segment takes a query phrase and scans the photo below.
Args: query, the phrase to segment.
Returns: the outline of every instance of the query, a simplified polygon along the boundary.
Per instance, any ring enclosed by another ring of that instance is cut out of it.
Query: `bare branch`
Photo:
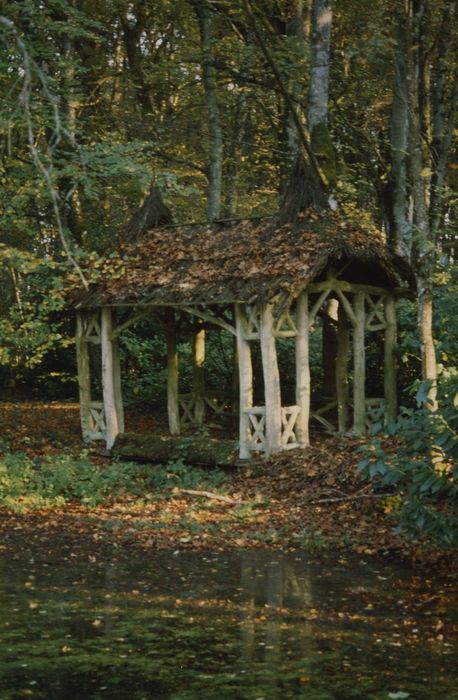
[[[54,184],[53,163],[53,154],[64,137],[76,146],[73,135],[62,125],[59,110],[59,102],[57,97],[50,92],[46,77],[43,72],[31,57],[25,43],[19,34],[13,22],[0,14],[0,22],[11,34],[22,58],[24,75],[19,99],[24,111],[27,129],[27,139],[30,153],[34,164],[46,183],[52,204],[59,236],[63,249],[69,261],[73,265],[85,288],[89,287],[88,283],[81,268],[72,252],[70,244],[66,236],[60,211],[60,195]],[[47,152],[48,164],[44,161],[37,146],[32,110],[32,100],[33,80],[34,74],[38,77],[42,91],[52,108],[54,130],[47,143]]]

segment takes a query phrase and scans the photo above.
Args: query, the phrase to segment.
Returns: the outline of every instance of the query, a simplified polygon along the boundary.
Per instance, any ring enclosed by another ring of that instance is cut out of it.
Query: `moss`
[[[323,123],[319,123],[314,126],[311,135],[311,143],[313,152],[317,159],[321,169],[326,177],[330,188],[335,188],[337,181],[337,171],[336,154],[329,132],[328,127]]]
[[[167,437],[155,435],[141,435],[126,433],[118,436],[113,449],[114,456],[124,458],[150,462],[165,463],[180,457],[187,464],[198,464],[206,466],[236,466],[238,458],[234,441],[226,440],[216,440],[201,435],[183,438]]]

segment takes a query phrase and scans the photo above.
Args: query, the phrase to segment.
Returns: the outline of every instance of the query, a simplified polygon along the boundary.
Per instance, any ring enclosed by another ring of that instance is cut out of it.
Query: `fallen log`
[[[200,435],[182,438],[153,435],[142,435],[130,433],[123,433],[118,435],[112,450],[113,456],[124,459],[136,460],[144,462],[165,463],[181,458],[186,464],[194,464],[208,467],[225,466],[239,466],[239,459],[235,442],[230,440],[218,440]]]

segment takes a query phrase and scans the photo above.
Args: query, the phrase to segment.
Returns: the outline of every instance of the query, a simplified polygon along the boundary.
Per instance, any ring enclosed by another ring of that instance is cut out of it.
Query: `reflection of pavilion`
[[[333,212],[306,215],[293,224],[280,224],[273,219],[155,228],[139,231],[122,249],[123,260],[116,262],[108,258],[98,282],[74,301],[78,313],[77,344],[82,432],[86,440],[105,438],[110,449],[118,433],[124,430],[119,351],[119,334],[140,319],[152,314],[162,325],[167,338],[168,412],[170,433],[179,434],[182,421],[202,422],[205,411],[223,412],[225,399],[207,396],[199,372],[203,363],[205,327],[227,331],[236,339],[239,383],[239,438],[241,459],[249,458],[254,450],[269,454],[309,444],[311,382],[309,358],[309,331],[320,314],[332,317],[337,339],[334,369],[335,399],[329,405],[337,411],[337,431],[362,435],[366,431],[369,405],[366,395],[365,335],[370,331],[384,332],[384,397],[377,400],[389,419],[396,416],[396,299],[407,292],[412,276],[407,264],[387,248],[378,232],[352,223]],[[195,382],[190,396],[178,394],[177,330],[184,317],[195,319],[194,366]],[[292,340],[296,368],[295,399],[291,405],[283,405],[276,342],[278,338]],[[93,401],[89,357],[89,345],[100,347],[104,401]],[[253,342],[261,346],[264,399],[254,406],[251,349]],[[332,424],[321,412],[314,416],[329,428]],[[348,368],[350,354],[353,359],[352,373]]]
[[[281,553],[271,553],[266,563],[265,552],[247,551],[241,554],[241,584],[243,599],[241,614],[240,630],[242,646],[241,651],[241,665],[249,664],[257,658],[262,658],[267,667],[280,677],[285,647],[285,635],[289,635],[288,626],[285,622],[284,608],[290,608],[305,611],[313,607],[312,585],[310,576],[303,568],[298,576],[288,558]],[[311,620],[305,619],[301,626],[301,639],[303,646],[304,669],[311,670],[310,666],[313,646],[313,628]],[[258,623],[261,615],[262,623]]]

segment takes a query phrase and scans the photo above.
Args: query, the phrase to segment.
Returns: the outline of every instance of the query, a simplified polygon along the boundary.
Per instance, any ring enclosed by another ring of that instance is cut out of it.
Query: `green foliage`
[[[121,497],[126,494],[141,495],[145,489],[145,469],[131,463],[113,463],[106,467],[97,466],[89,459],[87,454],[74,455],[69,453],[33,459],[21,452],[5,454],[0,462],[0,503],[9,508],[20,511],[46,507],[61,506],[70,501],[77,501],[92,507],[107,501],[114,496]]]
[[[424,405],[429,387],[428,381],[418,384],[416,394],[417,408],[403,408],[396,423],[387,427],[389,435],[396,441],[394,447],[387,444],[386,438],[374,437],[371,442],[360,450],[364,455],[359,467],[366,478],[373,479],[377,488],[387,489],[387,493],[398,497],[390,499],[389,504],[399,522],[399,529],[413,535],[424,535],[444,545],[458,545],[458,373],[451,373],[443,377],[438,389],[439,409],[433,413]]]
[[[3,300],[0,321],[0,365],[8,365],[17,369],[35,367],[41,363],[48,352],[58,347],[69,345],[70,340],[64,337],[62,331],[62,319],[59,314],[63,307],[63,276],[66,270],[65,265],[47,258],[40,258],[33,254],[0,244],[0,280],[3,291]]]
[[[186,465],[180,458],[166,465],[144,466],[135,463],[114,461],[105,467],[93,463],[86,451],[76,455],[69,452],[43,457],[32,458],[23,452],[7,452],[8,445],[2,444],[5,452],[0,461],[0,504],[13,510],[20,511],[63,506],[67,502],[76,501],[91,507],[130,495],[140,498],[147,492],[157,489],[183,488],[218,489],[227,481],[227,476],[221,469],[206,470]]]
[[[181,457],[165,465],[158,465],[151,469],[147,480],[148,486],[154,489],[174,488],[207,489],[213,490],[222,487],[227,481],[227,476],[222,470],[216,469],[207,470],[185,464]]]

